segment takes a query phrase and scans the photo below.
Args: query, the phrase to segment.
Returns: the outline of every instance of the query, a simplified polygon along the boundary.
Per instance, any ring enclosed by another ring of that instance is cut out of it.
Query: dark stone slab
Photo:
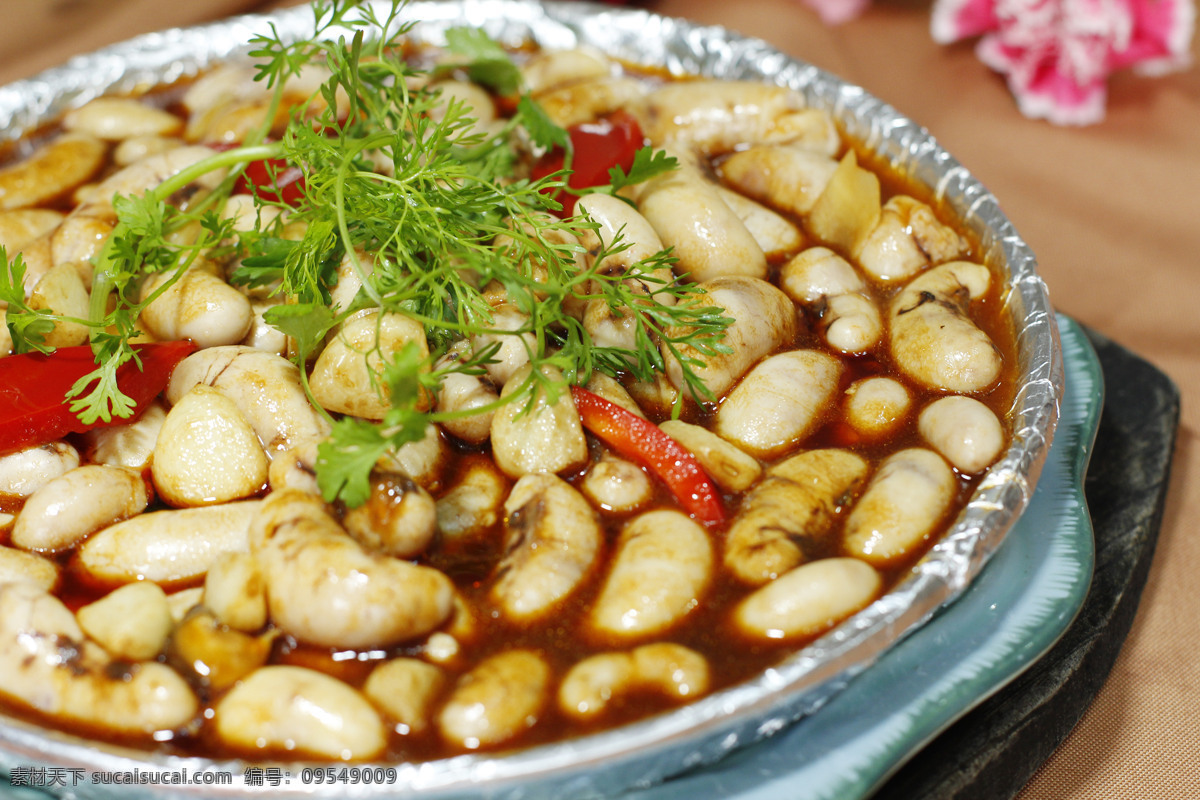
[[[1085,492],[1095,532],[1096,566],[1092,585],[1076,620],[1054,647],[1022,675],[949,728],[900,769],[871,800],[1004,800],[1015,797],[1041,764],[1059,746],[1083,714],[1109,674],[1132,623],[1153,556],[1164,505],[1179,418],[1180,394],[1169,378],[1146,361],[1090,329],[1086,332],[1100,358],[1106,393],[1094,448],[1085,480]]]

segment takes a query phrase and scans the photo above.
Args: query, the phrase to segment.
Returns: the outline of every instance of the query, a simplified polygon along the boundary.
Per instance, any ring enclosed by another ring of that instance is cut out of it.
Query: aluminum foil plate
[[[284,785],[245,780],[247,763],[156,755],[88,740],[0,715],[0,770],[45,766],[69,770],[125,772],[148,782],[131,785],[95,785],[85,780],[47,789],[71,798],[241,798],[260,794],[274,797],[558,799],[613,796],[712,761],[809,716],[893,645],[957,597],[985,565],[1031,497],[1057,422],[1063,386],[1063,364],[1057,325],[1033,254],[1000,210],[997,200],[924,129],[860,88],[774,49],[762,41],[638,10],[583,3],[538,3],[527,0],[461,0],[410,3],[405,16],[422,20],[412,33],[419,40],[440,44],[448,27],[481,26],[495,39],[515,46],[529,41],[552,49],[591,44],[618,58],[686,74],[773,82],[801,90],[811,105],[830,109],[846,136],[879,155],[899,173],[925,185],[980,238],[983,259],[1004,277],[1004,306],[1017,332],[1019,384],[1011,414],[1015,434],[1010,448],[988,474],[950,530],[901,586],[779,665],[750,680],[679,709],[609,731],[510,753],[467,755],[424,763],[398,764],[394,783],[322,783],[299,781],[304,763],[276,764],[292,779]],[[250,37],[273,26],[284,38],[303,37],[313,28],[311,9],[303,7],[270,15],[237,17],[215,24],[151,34],[77,58],[31,79],[0,88],[0,135],[11,140],[102,93],[126,93],[189,76],[213,64],[243,54]],[[184,774],[231,773],[230,785],[169,785],[146,778]]]

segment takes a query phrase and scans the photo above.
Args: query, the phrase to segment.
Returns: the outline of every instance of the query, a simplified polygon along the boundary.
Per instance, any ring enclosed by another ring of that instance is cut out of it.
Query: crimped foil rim
[[[529,0],[463,0],[410,3],[404,17],[423,20],[412,35],[438,44],[448,26],[479,25],[495,38],[512,45],[530,41],[549,48],[590,44],[627,61],[666,68],[673,73],[767,80],[801,90],[811,105],[830,109],[846,134],[901,172],[924,184],[980,237],[984,259],[1005,277],[1004,306],[1018,333],[1019,384],[1011,414],[1014,424],[1013,444],[982,482],[950,530],[901,586],[796,654],[752,680],[701,699],[678,710],[609,731],[510,753],[467,755],[424,763],[395,764],[399,778],[394,784],[299,785],[295,779],[304,764],[282,764],[294,776],[291,786],[247,786],[240,778],[246,763],[150,754],[82,739],[0,715],[0,769],[36,763],[88,770],[228,770],[235,776],[234,786],[66,786],[59,792],[68,797],[239,797],[268,792],[274,797],[553,798],[610,796],[713,761],[813,713],[879,656],[960,594],[993,554],[1031,497],[1057,422],[1064,377],[1057,324],[1032,252],[1000,209],[998,201],[924,129],[870,94],[814,66],[785,55],[761,40],[642,11],[588,3],[540,3]],[[285,38],[302,37],[312,30],[312,12],[305,6],[268,15],[241,16],[213,24],[150,34],[70,60],[64,65],[0,89],[0,128],[12,140],[102,93],[133,92],[185,77],[244,52],[250,36],[273,27]]]

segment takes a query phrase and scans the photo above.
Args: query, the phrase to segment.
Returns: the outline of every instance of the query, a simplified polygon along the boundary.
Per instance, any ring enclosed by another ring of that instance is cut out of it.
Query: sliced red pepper
[[[304,196],[305,179],[302,169],[278,157],[250,162],[236,182],[234,192],[242,194],[256,194],[265,200],[283,203],[290,206],[297,206]]]
[[[724,523],[725,513],[719,491],[693,454],[664,432],[655,424],[581,387],[573,386],[571,392],[584,427],[618,453],[647,467],[667,486],[684,510],[700,523],[711,526]]]
[[[632,166],[636,152],[643,147],[644,137],[636,118],[627,112],[619,111],[598,121],[568,127],[573,152],[572,171],[567,180],[567,185],[574,189],[606,185],[610,182],[608,173],[611,167],[619,166],[627,172]],[[539,161],[532,171],[533,179],[540,179],[562,169],[565,163],[565,155],[561,149],[557,149]],[[575,195],[560,191],[556,197],[563,205],[562,216],[572,216],[577,199]]]
[[[129,418],[114,418],[109,422],[84,423],[71,410],[64,396],[78,380],[93,371],[96,366],[91,346],[59,348],[52,354],[28,353],[0,358],[0,454],[56,440],[69,433],[77,433],[101,427],[128,422]],[[135,417],[165,388],[171,373],[178,362],[198,348],[193,342],[187,340],[135,345],[142,367],[131,361],[117,369],[118,387],[135,402]]]

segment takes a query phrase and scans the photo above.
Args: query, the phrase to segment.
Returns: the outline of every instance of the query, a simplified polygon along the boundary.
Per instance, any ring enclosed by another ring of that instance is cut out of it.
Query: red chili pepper
[[[114,418],[109,422],[84,423],[70,409],[64,395],[78,380],[95,369],[94,356],[89,345],[59,348],[52,354],[28,353],[0,358],[0,454],[55,440],[67,434],[127,422],[128,418]],[[135,403],[135,416],[164,389],[176,364],[198,348],[193,342],[187,340],[134,345],[142,364],[127,362],[117,370],[118,387]]]
[[[619,111],[596,122],[572,126],[567,129],[573,148],[572,172],[567,181],[568,186],[577,189],[609,184],[608,170],[615,165],[627,171],[631,168],[636,152],[643,146],[644,138],[636,118],[627,112]],[[565,161],[564,153],[558,149],[544,157],[532,170],[533,179],[541,179],[563,168]],[[563,205],[562,217],[573,215],[577,198],[574,194],[559,192],[557,197]]]
[[[662,480],[683,508],[699,522],[709,526],[724,523],[725,513],[718,489],[692,454],[653,423],[581,387],[573,386],[571,392],[584,427],[621,455],[644,465]]]
[[[304,174],[300,167],[292,165],[284,159],[272,158],[250,162],[236,182],[234,192],[242,194],[255,194],[268,201],[281,202],[290,206],[296,206],[303,198],[305,183]]]

